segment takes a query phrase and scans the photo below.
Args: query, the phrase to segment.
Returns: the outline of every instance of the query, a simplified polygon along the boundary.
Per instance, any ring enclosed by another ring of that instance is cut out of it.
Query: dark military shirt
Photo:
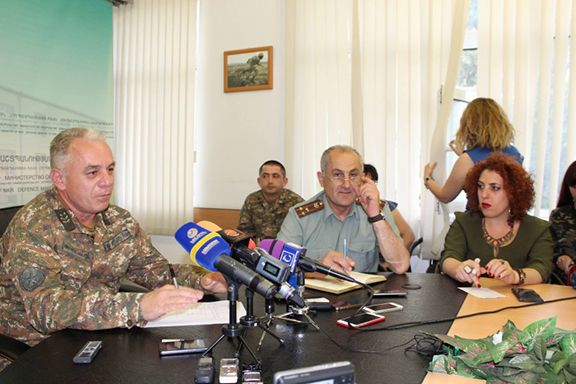
[[[33,346],[56,331],[68,328],[94,330],[121,327],[141,326],[145,324],[140,308],[142,293],[118,292],[124,277],[150,289],[154,289],[171,282],[167,260],[153,247],[150,239],[129,212],[113,205],[103,212],[96,215],[93,231],[88,231],[62,201],[53,187],[36,197],[19,211],[0,240],[0,333],[16,338]],[[192,265],[175,265],[179,284],[199,289],[202,272]]]
[[[561,255],[566,255],[572,258],[572,260],[576,260],[576,210],[574,205],[568,205],[566,206],[558,207],[552,211],[550,217],[552,237],[554,241],[554,264]],[[556,266],[554,273],[563,283],[566,283],[567,277],[564,271]]]
[[[251,237],[259,241],[265,238],[275,238],[280,229],[285,218],[290,208],[304,200],[301,196],[288,189],[284,189],[281,195],[275,202],[271,204],[266,201],[263,193],[261,190],[250,194],[246,199],[242,208],[239,220],[238,229],[242,231]]]

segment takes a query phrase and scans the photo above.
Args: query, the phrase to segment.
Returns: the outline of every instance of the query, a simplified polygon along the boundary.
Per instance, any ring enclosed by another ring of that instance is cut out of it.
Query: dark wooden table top
[[[33,383],[193,383],[198,355],[185,355],[159,358],[158,343],[162,338],[207,339],[213,343],[222,333],[222,325],[179,327],[143,329],[139,328],[98,331],[65,330],[58,332],[23,354],[0,374],[0,382]],[[353,310],[318,312],[311,317],[320,326],[321,332],[309,325],[290,324],[280,320],[274,320],[272,330],[286,342],[283,346],[270,336],[266,336],[261,351],[255,350],[263,331],[258,328],[247,328],[244,337],[249,347],[261,358],[264,383],[271,383],[275,372],[331,362],[348,360],[354,364],[357,383],[420,383],[424,378],[430,360],[415,353],[405,352],[405,348],[420,331],[447,333],[452,322],[387,331],[359,332],[338,326],[335,320],[352,314]],[[406,298],[375,299],[374,303],[392,301],[404,306],[404,310],[386,314],[387,321],[371,326],[375,328],[407,322],[454,317],[458,312],[467,294],[457,289],[456,282],[442,274],[388,275],[388,281],[374,286],[375,289],[402,289],[403,284],[418,284],[422,289],[409,290]],[[92,340],[103,340],[103,348],[91,364],[74,364],[71,359],[85,343]],[[212,350],[215,362],[224,357],[233,357],[238,341],[225,338]],[[308,289],[307,296],[324,296],[332,300],[348,300],[367,297],[365,290],[357,290],[338,296]],[[264,315],[264,300],[257,295],[254,308],[255,315]],[[240,355],[241,364],[254,362],[245,348]],[[381,354],[358,353],[351,350],[382,351],[396,346],[400,346]],[[285,305],[277,302],[275,314],[284,313]],[[218,367],[216,367],[214,383],[218,383]],[[338,347],[327,335],[343,347]],[[244,288],[240,294],[243,301]]]

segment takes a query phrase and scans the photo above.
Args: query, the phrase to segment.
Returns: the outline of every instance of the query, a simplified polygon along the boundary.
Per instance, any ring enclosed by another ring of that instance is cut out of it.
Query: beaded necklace
[[[499,249],[503,246],[510,242],[514,235],[513,230],[513,226],[510,226],[510,229],[508,233],[502,237],[498,238],[495,238],[488,233],[485,222],[485,219],[482,219],[483,238],[487,243],[493,247],[494,253],[494,257],[496,258],[498,257]]]

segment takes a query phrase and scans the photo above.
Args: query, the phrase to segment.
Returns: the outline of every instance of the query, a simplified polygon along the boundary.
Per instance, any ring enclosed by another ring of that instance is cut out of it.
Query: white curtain
[[[416,233],[420,214],[420,196],[422,192],[421,172],[430,155],[428,151],[438,114],[438,92],[446,77],[456,6],[468,3],[463,0],[351,0],[347,1],[327,0],[287,0],[287,36],[286,151],[289,170],[300,170],[302,185],[294,185],[307,199],[320,189],[315,175],[322,151],[333,144],[351,144],[363,154],[365,160],[375,165],[380,174],[379,186],[382,198],[397,201],[402,213]]]
[[[182,223],[193,219],[193,190],[194,164],[193,139],[197,0],[136,0],[134,4],[115,7],[113,12],[115,129],[116,133],[115,157],[117,162],[115,202],[130,211],[148,232],[154,234],[172,234]]]
[[[352,144],[351,79],[351,62],[350,58],[351,46],[352,1],[326,0],[286,0],[286,9],[286,163],[290,173],[296,175],[292,177],[294,190],[301,192],[303,198],[310,198],[319,188],[315,172],[320,169],[320,158],[323,151],[333,144]]]
[[[576,68],[576,2],[571,0],[483,0],[479,2],[478,96],[491,97],[500,102],[509,115],[517,131],[516,144],[525,157],[525,167],[535,175],[536,189],[535,215],[547,217],[547,210],[555,207],[559,184],[567,166],[576,159],[576,76],[569,76]]]

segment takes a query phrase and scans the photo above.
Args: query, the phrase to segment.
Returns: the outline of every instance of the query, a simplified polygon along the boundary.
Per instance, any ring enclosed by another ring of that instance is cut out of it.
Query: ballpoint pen
[[[169,264],[169,268],[170,274],[172,278],[173,283],[176,289],[180,288],[179,287],[177,281],[176,276],[173,269],[171,264]]]

